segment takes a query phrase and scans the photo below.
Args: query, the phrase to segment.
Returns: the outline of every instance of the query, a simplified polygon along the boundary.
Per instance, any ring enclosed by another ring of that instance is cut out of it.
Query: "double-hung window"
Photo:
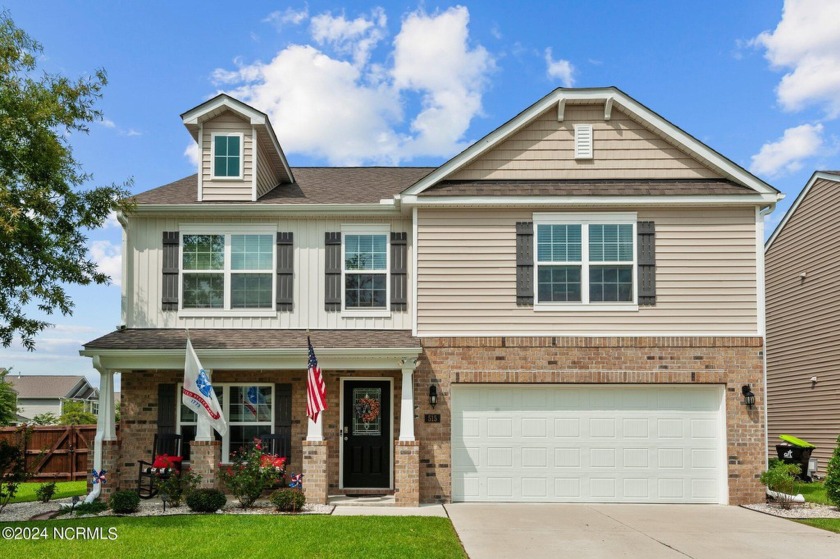
[[[242,179],[243,140],[243,134],[239,133],[213,133],[212,141],[213,178]]]
[[[214,383],[213,387],[228,425],[228,433],[222,438],[213,430],[216,439],[222,441],[222,462],[229,462],[230,454],[253,443],[254,439],[273,432],[274,404],[274,386],[270,384],[226,384]],[[183,446],[184,452],[188,452],[189,445],[185,443],[195,440],[197,425],[197,415],[182,403],[179,398],[178,430],[185,442]],[[181,384],[178,389],[180,395]],[[189,459],[187,454],[184,458]]]
[[[543,310],[555,308],[577,308],[589,310],[631,310],[636,308],[637,297],[636,278],[636,214],[611,214],[534,214],[536,263],[535,261],[536,308]]]
[[[348,226],[342,229],[342,249],[343,253],[342,264],[343,305],[345,311],[364,313],[369,312],[388,312],[389,304],[388,282],[389,262],[389,226],[360,228],[355,226]]]
[[[275,276],[275,233],[266,231],[257,230],[225,233],[210,233],[182,231],[181,246],[181,298],[183,310],[265,312],[274,310]]]

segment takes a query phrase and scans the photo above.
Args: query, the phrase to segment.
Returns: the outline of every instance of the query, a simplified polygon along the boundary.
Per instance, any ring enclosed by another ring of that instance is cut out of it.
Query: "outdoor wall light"
[[[744,397],[744,403],[750,408],[754,407],[755,401],[755,396],[751,389],[751,385],[742,385],[742,393]]]
[[[430,385],[429,392],[429,403],[433,409],[434,409],[437,403],[437,389],[435,385]]]

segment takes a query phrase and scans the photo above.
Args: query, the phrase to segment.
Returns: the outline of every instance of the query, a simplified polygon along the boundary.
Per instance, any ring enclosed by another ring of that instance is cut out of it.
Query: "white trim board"
[[[623,111],[642,121],[699,160],[718,170],[726,177],[759,193],[773,196],[775,201],[780,200],[784,195],[765,182],[698,140],[615,87],[605,88],[575,89],[560,88],[556,89],[474,144],[404,191],[403,196],[416,195],[461,169],[529,124],[552,107],[557,106],[560,115],[564,106],[570,101],[592,102],[603,101],[605,105],[609,102],[610,110],[616,105]]]
[[[808,194],[815,183],[819,180],[827,180],[835,182],[840,182],[840,175],[833,173],[822,171],[813,172],[813,174],[792,204],[772,234],[764,245],[764,253],[768,251],[789,220],[796,211],[801,203]]]

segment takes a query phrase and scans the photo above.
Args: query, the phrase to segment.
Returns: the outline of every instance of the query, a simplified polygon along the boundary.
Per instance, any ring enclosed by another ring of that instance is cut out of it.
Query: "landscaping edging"
[[[789,519],[802,519],[831,518],[840,519],[840,509],[827,505],[807,502],[803,504],[797,504],[788,509],[784,509],[776,505],[764,503],[741,505],[744,508],[777,517]]]

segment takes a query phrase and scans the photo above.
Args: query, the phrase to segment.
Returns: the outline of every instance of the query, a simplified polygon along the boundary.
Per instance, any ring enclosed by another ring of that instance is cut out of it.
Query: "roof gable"
[[[765,243],[765,253],[769,251],[772,245],[781,234],[787,224],[794,215],[813,188],[819,181],[830,181],[840,183],[840,171],[816,171],[805,185],[772,234]]]
[[[551,130],[540,130],[540,121],[547,123],[551,118],[555,127],[582,106],[585,113],[600,113],[600,122],[607,122],[606,127],[621,130],[622,124],[609,124],[614,115],[625,121],[624,128],[632,129],[637,141],[650,143],[661,138],[670,145],[678,178],[721,178],[747,187],[756,193],[767,196],[769,202],[776,202],[782,195],[774,188],[688,134],[615,87],[590,89],[557,89],[455,157],[403,192],[401,196],[415,196],[443,180],[479,180],[487,178],[514,178],[515,174],[508,171],[517,167],[515,160],[538,139],[550,139]],[[506,157],[499,158],[503,163],[495,168],[482,168],[475,163],[494,150],[506,151],[515,158],[513,163]],[[549,179],[546,173],[534,173],[533,179]],[[565,172],[556,173],[572,179],[583,178]],[[658,178],[654,176],[629,175],[624,178]],[[573,126],[564,133],[572,134]],[[629,126],[636,122],[641,126]],[[661,145],[656,148],[670,149]],[[608,178],[603,176],[591,178]]]
[[[64,375],[30,375],[17,377],[5,377],[7,381],[17,393],[19,399],[30,399],[35,398],[52,399],[71,398],[81,392],[86,392],[89,385],[85,377],[77,375],[72,376]]]

